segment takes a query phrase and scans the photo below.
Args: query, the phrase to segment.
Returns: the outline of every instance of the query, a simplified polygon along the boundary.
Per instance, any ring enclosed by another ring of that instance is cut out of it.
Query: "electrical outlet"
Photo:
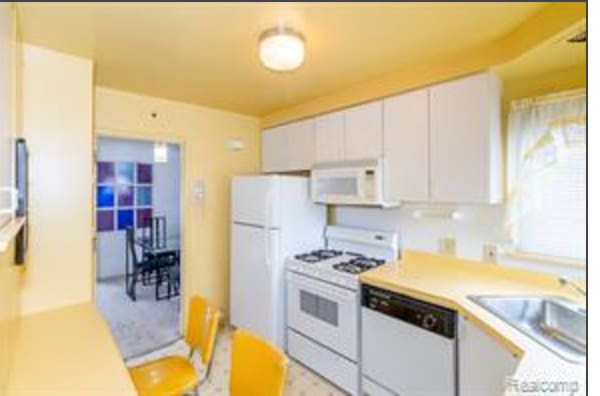
[[[456,240],[454,237],[448,236],[449,237],[444,237],[440,238],[438,242],[439,242],[438,250],[440,254],[448,256],[455,256],[456,254]]]
[[[498,253],[498,246],[494,244],[484,244],[483,247],[483,261],[493,263],[497,263]]]

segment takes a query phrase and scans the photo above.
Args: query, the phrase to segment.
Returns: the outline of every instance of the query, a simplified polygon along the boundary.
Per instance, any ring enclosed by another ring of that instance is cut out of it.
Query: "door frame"
[[[185,214],[185,189],[186,181],[185,177],[186,161],[186,144],[185,139],[167,133],[155,131],[124,130],[111,128],[95,128],[93,138],[93,152],[92,159],[94,163],[92,169],[92,207],[95,208],[96,192],[96,164],[98,148],[98,139],[103,138],[107,138],[148,142],[154,142],[158,141],[164,143],[178,145],[180,157],[179,161],[180,197],[179,209],[181,246],[180,257],[181,262],[180,265],[181,274],[180,289],[180,303],[179,326],[180,333],[184,335],[185,315],[187,311],[188,291],[186,281],[189,277],[186,253],[186,238],[188,226]],[[97,255],[96,246],[96,221],[95,210],[92,210],[93,214],[92,224],[93,240],[92,277],[92,297],[95,302],[96,294]]]

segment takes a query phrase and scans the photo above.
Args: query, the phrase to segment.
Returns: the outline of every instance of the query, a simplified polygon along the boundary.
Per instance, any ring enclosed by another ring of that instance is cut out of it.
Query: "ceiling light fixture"
[[[157,163],[164,163],[168,162],[168,147],[166,143],[162,142],[155,142],[154,145],[154,162]]]
[[[259,38],[259,57],[264,66],[272,70],[279,71],[290,71],[296,69],[301,66],[305,58],[305,41],[302,34],[290,28],[280,26],[264,31]]]

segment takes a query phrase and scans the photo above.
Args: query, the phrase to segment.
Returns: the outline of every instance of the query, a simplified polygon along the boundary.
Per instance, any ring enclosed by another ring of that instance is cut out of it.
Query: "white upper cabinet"
[[[287,134],[281,132],[281,127],[268,129],[263,131],[262,136],[262,168],[263,172],[275,172],[285,170],[287,163],[286,153],[287,149]]]
[[[315,156],[316,163],[330,162],[335,161],[342,161],[344,158],[344,112],[336,112],[317,117],[315,120]]]
[[[314,163],[315,155],[315,126],[314,119],[310,119],[286,125],[282,127],[285,134],[287,134],[287,169],[292,171],[299,170],[307,170],[311,169]]]
[[[500,97],[499,80],[492,74],[487,72],[432,86],[430,90],[430,156],[431,200],[438,202],[499,203],[502,199],[501,190],[502,175],[501,168],[500,119]]]
[[[385,167],[384,176],[385,181],[384,186],[385,200],[389,202],[408,201],[429,201],[429,99],[428,90],[423,89],[395,96],[384,100],[383,107],[384,131],[383,135],[384,145],[384,163]]]
[[[345,120],[344,160],[370,159],[376,159],[381,158],[383,151],[383,124],[382,101],[377,101],[350,108],[344,111]]]
[[[500,82],[492,72],[484,72],[392,97],[263,131],[263,172],[278,172],[310,170],[314,164],[371,159],[384,159],[383,192],[386,202],[421,202],[495,204],[502,201],[502,170],[500,116]]]
[[[312,168],[314,162],[315,150],[314,119],[309,119],[269,129],[263,131],[262,136],[262,168],[263,172],[280,172],[308,170]]]

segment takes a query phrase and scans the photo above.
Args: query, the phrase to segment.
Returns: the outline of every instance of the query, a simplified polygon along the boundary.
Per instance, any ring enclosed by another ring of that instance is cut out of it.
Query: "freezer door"
[[[279,226],[278,204],[278,190],[279,180],[277,176],[238,176],[233,178],[232,183],[232,222],[239,223],[262,226],[266,226],[270,228],[278,228]]]
[[[245,328],[265,339],[278,345],[282,344],[284,326],[283,321],[283,280],[281,264],[278,256],[280,231],[253,226],[242,225],[234,223],[232,227],[230,283],[230,308],[231,322],[234,326]]]

